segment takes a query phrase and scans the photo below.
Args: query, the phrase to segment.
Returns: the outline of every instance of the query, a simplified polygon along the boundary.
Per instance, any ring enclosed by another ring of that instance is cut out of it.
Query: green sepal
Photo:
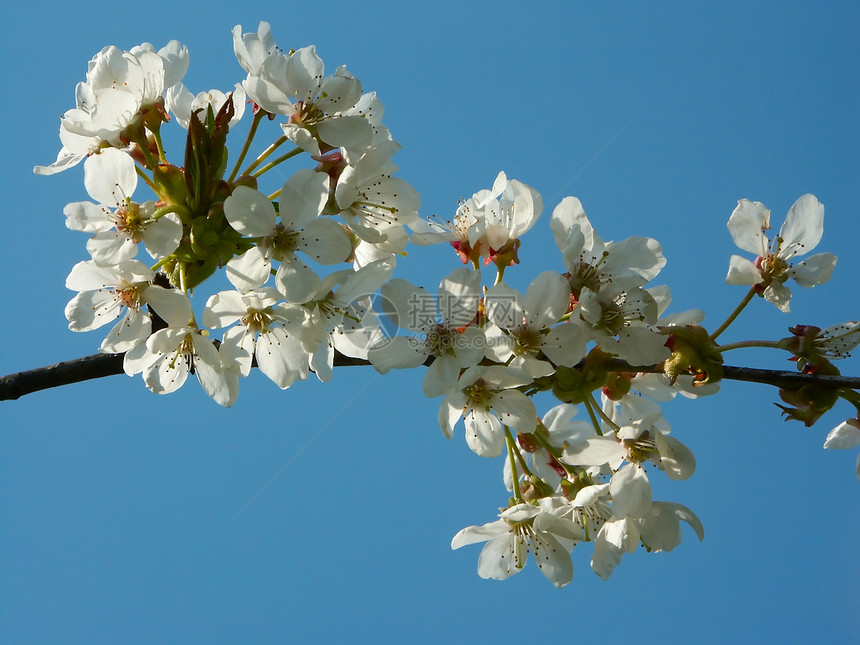
[[[787,420],[797,420],[802,422],[808,427],[813,425],[827,412],[834,407],[839,398],[839,392],[837,388],[814,384],[807,384],[795,389],[782,388],[779,391],[779,396],[788,406],[776,404],[781,410]],[[824,361],[817,365],[815,370],[808,369],[807,371],[822,375],[840,375],[839,371],[830,361]]]
[[[590,398],[592,392],[605,386],[609,379],[609,362],[613,356],[603,351],[598,347],[594,347],[589,353],[582,368],[572,368],[559,365],[556,369],[552,390],[557,399],[565,403],[579,404]]]
[[[162,163],[157,165],[153,172],[153,179],[159,199],[167,204],[172,204],[184,206],[188,205],[188,191],[186,183],[185,174],[182,169],[172,164],[166,163]]]
[[[674,326],[661,329],[661,333],[668,337],[666,345],[672,353],[669,359],[665,360],[662,369],[672,384],[680,374],[691,374],[694,378],[694,385],[699,385],[707,383],[715,383],[721,380],[723,375],[723,358],[715,341],[711,339],[706,329],[700,325],[691,324],[683,326]]]

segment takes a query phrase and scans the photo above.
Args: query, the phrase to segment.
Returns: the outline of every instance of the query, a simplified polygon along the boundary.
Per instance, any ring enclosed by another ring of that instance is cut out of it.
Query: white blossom
[[[537,416],[534,404],[530,398],[516,388],[531,382],[531,377],[521,370],[496,366],[477,366],[466,369],[457,381],[456,389],[445,397],[440,407],[439,422],[443,432],[447,438],[452,438],[454,427],[460,418],[464,418],[466,442],[475,453],[484,457],[495,457],[501,454],[505,441],[502,423],[519,433],[532,432],[536,426]]]
[[[487,317],[494,325],[488,328],[487,357],[501,363],[522,368],[535,378],[552,375],[555,371],[554,365],[573,366],[585,356],[586,344],[589,338],[586,332],[576,324],[558,323],[568,311],[570,300],[570,290],[564,277],[555,272],[549,271],[541,274],[530,284],[524,297],[518,292],[503,283],[498,284],[487,290],[484,304]],[[547,357],[553,365],[542,358]]]
[[[540,570],[556,587],[560,588],[571,582],[573,575],[573,565],[568,551],[559,541],[559,536],[568,537],[572,534],[568,523],[542,511],[540,507],[522,503],[500,512],[498,520],[479,526],[470,526],[459,531],[452,540],[452,550],[470,544],[486,541],[478,560],[478,574],[483,578],[503,580],[519,572],[524,567],[531,551]]]
[[[172,41],[158,52],[147,42],[126,53],[114,46],[105,47],[89,61],[86,81],[76,86],[76,107],[66,112],[61,121],[60,138],[63,145],[55,162],[48,166],[35,166],[35,174],[50,175],[68,169],[103,147],[111,146],[121,148],[125,146],[122,136],[138,115],[154,107],[166,89],[180,81],[188,66],[188,50],[176,41]]]
[[[148,304],[164,319],[182,318],[187,310],[187,299],[183,294],[153,284],[154,272],[137,260],[129,260],[112,267],[103,267],[92,261],[81,262],[75,265],[66,280],[67,288],[80,292],[66,305],[65,312],[71,331],[89,331],[117,321],[100,346],[100,351],[108,353],[121,353],[146,340],[151,330],[151,317],[146,308]]]
[[[726,283],[740,285],[763,285],[762,296],[784,312],[788,312],[791,292],[785,283],[792,278],[801,286],[810,288],[829,280],[837,260],[836,256],[830,253],[818,253],[794,265],[793,259],[806,254],[818,245],[823,233],[824,206],[812,194],[802,196],[793,204],[777,236],[773,240],[767,238],[766,231],[770,230],[770,211],[760,202],[754,202],[744,199],[739,201],[728,222],[728,227],[736,246],[757,256],[754,262],[737,255],[732,255]]]
[[[89,195],[100,203],[78,202],[68,204],[64,210],[67,228],[96,234],[87,242],[87,249],[96,263],[103,265],[115,265],[130,259],[136,255],[139,245],[142,241],[152,258],[161,259],[173,253],[179,244],[183,231],[179,218],[173,213],[168,213],[156,219],[154,202],[136,203],[130,199],[137,186],[137,176],[134,169],[134,163],[126,153],[111,148],[89,157],[84,164],[84,183]]]
[[[231,226],[243,235],[256,239],[256,244],[243,254],[230,260],[227,265],[227,277],[240,292],[258,288],[268,280],[273,260],[280,262],[275,275],[275,284],[288,300],[300,304],[310,299],[319,287],[321,279],[296,253],[301,252],[320,264],[334,264],[345,260],[351,251],[349,239],[341,226],[328,217],[319,217],[328,195],[326,175],[305,168],[293,175],[282,187],[280,214],[276,212],[270,200],[259,191],[243,186],[238,186],[224,204],[225,215]]]
[[[423,382],[423,390],[426,396],[433,397],[445,394],[455,388],[462,369],[475,366],[484,354],[483,330],[472,324],[477,316],[481,293],[480,273],[462,267],[453,272],[441,282],[438,295],[434,296],[404,280],[395,279],[383,286],[381,292],[384,312],[392,322],[400,328],[415,332],[417,336],[386,339],[368,351],[368,358],[377,370],[384,374],[393,368],[413,368],[425,363],[429,356],[436,358],[428,369]]]
[[[220,351],[225,363],[237,363],[240,374],[245,376],[249,374],[253,357],[262,372],[283,390],[295,382],[308,378],[309,348],[314,348],[317,335],[310,321],[310,313],[301,306],[279,301],[281,296],[276,289],[269,288],[243,294],[235,291],[224,291],[214,295],[208,301],[203,316],[204,325],[214,328],[229,327],[223,335]]]
[[[129,376],[142,372],[146,386],[155,393],[164,394],[173,392],[183,385],[190,374],[195,374],[206,393],[221,405],[228,407],[234,403],[238,394],[238,377],[233,371],[224,367],[218,350],[206,333],[194,326],[184,325],[165,328],[154,333],[143,343],[138,344],[126,353],[124,359],[124,370]]]

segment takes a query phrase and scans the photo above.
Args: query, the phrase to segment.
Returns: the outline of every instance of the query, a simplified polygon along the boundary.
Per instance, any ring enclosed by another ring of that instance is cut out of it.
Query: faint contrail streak
[[[629,122],[612,136],[601,149],[588,160],[573,177],[566,182],[553,196],[548,202],[551,203],[577,178],[615,141],[629,126]]]

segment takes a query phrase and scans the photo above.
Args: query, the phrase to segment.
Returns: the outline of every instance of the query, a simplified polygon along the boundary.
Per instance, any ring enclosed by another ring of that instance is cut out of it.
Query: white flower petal
[[[279,291],[292,303],[301,304],[311,299],[316,293],[321,282],[320,277],[299,258],[294,255],[289,259],[283,259],[276,273],[275,283]]]
[[[742,198],[731,215],[727,225],[736,246],[757,256],[766,256],[768,247],[768,240],[764,232],[770,228],[770,211],[760,202],[754,202]]]
[[[535,430],[537,422],[537,413],[533,401],[520,390],[505,390],[495,395],[491,402],[492,407],[501,422],[512,428],[518,433],[529,433]]]
[[[111,217],[111,212],[107,207],[98,205],[91,202],[76,202],[67,204],[63,211],[66,216],[66,225],[69,229],[91,233],[110,230],[114,225]]]
[[[436,298],[432,296],[422,287],[417,287],[406,281],[398,278],[394,278],[381,287],[382,298],[380,303],[382,311],[391,323],[402,329],[418,332],[426,332],[437,322],[437,315]]]
[[[732,255],[730,259],[730,264],[728,273],[726,279],[726,283],[732,285],[753,285],[762,282],[763,278],[760,270],[749,260],[737,255]]]
[[[523,327],[525,314],[525,307],[522,294],[501,282],[487,290],[484,301],[485,310],[488,319],[502,329],[510,330]]]
[[[779,258],[788,259],[796,255],[803,255],[809,252],[818,245],[823,234],[823,227],[824,207],[814,195],[808,194],[802,196],[792,205],[780,230],[779,236],[783,239],[779,253]]]
[[[282,389],[286,389],[297,381],[306,379],[309,374],[308,354],[299,338],[288,334],[282,327],[274,327],[268,331],[259,335],[256,342],[256,350],[255,354],[258,365],[263,373]]]
[[[280,218],[286,228],[293,229],[298,229],[309,223],[319,216],[328,198],[328,188],[329,178],[325,173],[317,172],[311,169],[302,169],[297,172],[284,183],[279,201],[280,207]]]
[[[626,456],[626,451],[613,436],[604,436],[602,437],[593,437],[582,442],[575,444],[564,450],[562,459],[566,464],[574,466],[598,466],[607,465],[615,471]]]
[[[147,304],[151,305],[155,312],[172,327],[180,327],[188,324],[192,314],[192,308],[187,296],[177,290],[164,288],[153,284],[147,288],[144,294],[144,298]]]
[[[665,435],[658,431],[654,431],[654,438],[660,457],[660,466],[671,480],[686,480],[695,472],[696,462],[693,452],[685,445],[673,437]]]
[[[562,316],[567,312],[570,304],[570,288],[567,280],[557,272],[547,271],[540,274],[529,286],[525,295],[524,302],[528,327],[536,329],[546,329],[557,323]]]
[[[90,197],[99,203],[114,207],[124,204],[126,198],[132,197],[137,185],[137,176],[134,162],[129,155],[115,148],[108,148],[87,158],[84,165],[84,183]]]
[[[431,398],[446,394],[456,387],[457,380],[459,376],[460,367],[456,357],[445,355],[436,358],[428,368],[422,383],[422,389],[425,396]]]
[[[808,288],[827,282],[831,277],[837,261],[837,257],[830,253],[820,253],[812,256],[797,264],[789,271],[789,275],[794,278],[798,285]]]
[[[610,483],[610,492],[612,499],[613,513],[620,518],[629,515],[633,517],[643,517],[650,507],[652,500],[652,492],[650,483],[644,469],[638,465],[630,464],[613,474]]]
[[[166,257],[171,254],[177,249],[183,234],[183,227],[177,215],[173,213],[169,213],[155,221],[148,224],[143,233],[143,241],[147,251],[152,257],[158,260]]]
[[[439,288],[438,307],[442,319],[449,327],[459,327],[468,325],[476,317],[481,295],[481,279],[480,272],[465,268],[458,268],[441,281]]]
[[[478,455],[484,457],[496,457],[501,454],[505,441],[504,434],[499,421],[495,416],[484,410],[472,408],[465,413],[465,434],[467,445]]]
[[[479,526],[472,526],[464,528],[457,533],[452,540],[451,544],[451,548],[455,550],[468,545],[489,540],[509,533],[509,525],[502,520],[498,520]]]
[[[849,449],[857,447],[860,443],[860,422],[856,419],[850,419],[841,423],[830,431],[826,438],[824,445],[824,449]]]
[[[246,186],[237,186],[229,197],[224,201],[224,210],[225,216],[232,228],[244,236],[253,237],[261,237],[271,234],[275,226],[276,220],[276,213],[273,205],[266,195],[256,190]]]
[[[343,227],[333,220],[323,217],[309,222],[300,233],[298,241],[298,249],[321,264],[328,265],[343,262],[350,255],[352,248],[349,238]]]
[[[271,264],[259,246],[254,246],[241,255],[233,258],[226,264],[226,275],[230,282],[240,291],[245,292],[260,287],[269,279]]]
[[[106,266],[113,266],[131,259],[136,255],[138,247],[129,237],[122,235],[112,230],[97,233],[87,241],[86,248],[96,263]]]
[[[519,572],[525,564],[528,551],[520,557],[516,547],[517,542],[515,536],[508,534],[490,540],[481,551],[478,562],[478,575],[485,579],[504,580]]]
[[[548,533],[539,533],[532,537],[532,549],[535,560],[541,572],[553,583],[555,587],[560,588],[571,582],[573,577],[573,566],[571,558],[568,552],[554,536]]]
[[[392,369],[403,369],[414,368],[424,363],[428,355],[425,343],[420,339],[413,337],[397,337],[386,340],[383,344],[371,348],[368,352],[368,359],[371,363],[380,373],[385,374]]]

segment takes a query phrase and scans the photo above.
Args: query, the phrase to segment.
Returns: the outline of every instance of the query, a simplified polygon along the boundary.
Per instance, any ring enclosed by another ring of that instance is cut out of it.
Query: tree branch
[[[27,371],[7,375],[0,378],[0,401],[14,400],[33,392],[123,373],[123,354],[95,354]],[[860,388],[860,377],[807,374],[790,371],[727,366],[723,366],[723,379],[762,383],[782,388],[795,389],[808,384],[837,388],[844,387],[854,389]],[[662,372],[660,365],[644,366],[632,366],[623,361],[617,359],[611,362],[611,370],[618,371],[657,373]],[[368,365],[368,361],[351,357],[335,352],[334,367]],[[430,364],[434,357],[430,356],[425,364]]]

